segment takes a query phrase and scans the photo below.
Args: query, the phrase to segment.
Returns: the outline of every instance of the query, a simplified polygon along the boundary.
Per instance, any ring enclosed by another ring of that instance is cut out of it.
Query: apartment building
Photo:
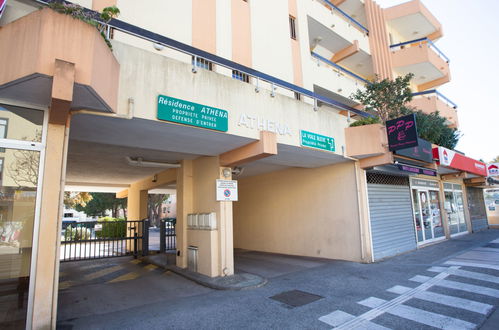
[[[364,262],[372,262],[440,240],[488,227],[476,193],[485,184],[486,166],[459,153],[421,141],[418,148],[389,152],[386,128],[379,124],[349,128],[356,119],[369,116],[350,96],[376,76],[390,78],[413,72],[414,106],[428,113],[439,111],[453,128],[458,126],[455,104],[436,90],[450,79],[449,58],[434,45],[443,33],[439,22],[419,0],[413,0],[391,8],[382,8],[372,0],[150,0],[146,3],[126,0],[85,0],[73,2],[96,12],[115,4],[121,11],[119,18],[99,25],[112,46],[112,50],[94,26],[51,9],[39,1],[8,0],[0,20],[0,110],[0,127],[4,125],[0,146],[5,153],[1,162],[13,164],[2,171],[1,230],[16,230],[0,247],[1,280],[17,288],[18,296],[6,296],[7,312],[0,323],[29,328],[55,328],[61,243],[62,193],[66,190],[115,192],[118,197],[128,197],[128,219],[141,221],[147,217],[147,193],[156,189],[176,190],[176,265],[213,277],[234,274],[233,248]],[[216,197],[217,180],[237,180],[238,201]]]

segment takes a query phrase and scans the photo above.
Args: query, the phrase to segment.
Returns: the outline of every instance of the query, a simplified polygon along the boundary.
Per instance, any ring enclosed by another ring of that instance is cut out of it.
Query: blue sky
[[[450,59],[451,81],[437,89],[458,105],[459,128],[463,135],[456,148],[472,158],[488,161],[499,155],[499,90],[499,85],[497,81],[499,77],[499,25],[497,18],[499,11],[499,0],[478,0],[474,1],[454,0],[421,0],[424,4],[442,24],[444,36],[435,43]],[[407,1],[395,0],[376,0],[382,7],[386,8]]]

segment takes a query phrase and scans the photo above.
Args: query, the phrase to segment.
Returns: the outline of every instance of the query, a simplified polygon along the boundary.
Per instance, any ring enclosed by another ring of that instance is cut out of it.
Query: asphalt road
[[[202,287],[176,275],[127,258],[120,258],[89,262],[62,263],[61,289],[59,295],[58,328],[64,329],[305,329],[357,328],[362,329],[472,329],[481,327],[499,304],[499,231],[490,230],[463,236],[374,264],[360,264],[352,262],[293,257],[239,250],[236,255],[236,269],[258,274],[269,278],[268,284],[258,289],[238,291],[217,291]]]

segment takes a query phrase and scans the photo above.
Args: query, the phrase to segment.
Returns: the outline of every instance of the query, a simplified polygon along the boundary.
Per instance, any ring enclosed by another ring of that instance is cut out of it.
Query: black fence
[[[175,229],[176,225],[176,218],[164,218],[166,219],[161,219],[160,224],[160,252],[164,253],[169,250],[176,250],[176,233]]]
[[[149,220],[122,221],[101,221],[75,222],[63,224],[61,242],[60,261],[71,261],[97,259],[132,255],[135,257],[148,254],[149,229]]]

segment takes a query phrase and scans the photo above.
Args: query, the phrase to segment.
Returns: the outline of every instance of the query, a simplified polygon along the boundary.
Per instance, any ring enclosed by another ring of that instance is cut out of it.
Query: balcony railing
[[[203,59],[230,70],[235,70],[241,73],[246,74],[254,79],[256,83],[255,92],[260,91],[259,82],[262,81],[268,83],[271,87],[271,95],[274,95],[275,88],[279,87],[310,98],[314,101],[314,110],[318,110],[317,106],[318,102],[357,114],[363,117],[373,117],[373,115],[363,111],[354,108],[340,102],[321,95],[301,87],[275,77],[207,52],[200,49],[139,27],[113,18],[110,22],[103,22],[100,18],[99,13],[85,8],[84,11],[91,15],[96,23],[103,25],[106,29],[106,36],[109,36],[113,30],[168,48],[193,57],[193,72],[197,72],[197,59]],[[46,5],[57,0],[30,0],[40,4]],[[68,1],[62,1],[66,4],[73,4]]]
[[[392,45],[390,45],[390,49],[401,48],[407,45],[411,45],[411,46],[415,44],[419,46],[419,45],[424,44],[428,44],[431,49],[432,47],[434,51],[448,63],[450,62],[450,59],[427,37],[417,39]]]
[[[369,84],[369,81],[358,75],[339,65],[331,61],[316,53],[312,52],[311,53],[312,56],[329,65],[336,69],[342,73],[346,74],[356,79],[361,81],[366,84]]]
[[[338,7],[327,0],[317,0],[332,8],[332,11],[337,11],[340,15],[343,18],[348,22],[352,24],[362,32],[366,33],[367,35],[369,34],[369,30],[360,23],[346,13]]]
[[[457,104],[456,104],[446,97],[441,93],[438,91],[434,89],[433,90],[429,90],[421,92],[414,93],[411,95],[415,96],[419,96],[423,95],[434,94],[439,98],[443,100],[449,104],[455,109],[458,107]]]

